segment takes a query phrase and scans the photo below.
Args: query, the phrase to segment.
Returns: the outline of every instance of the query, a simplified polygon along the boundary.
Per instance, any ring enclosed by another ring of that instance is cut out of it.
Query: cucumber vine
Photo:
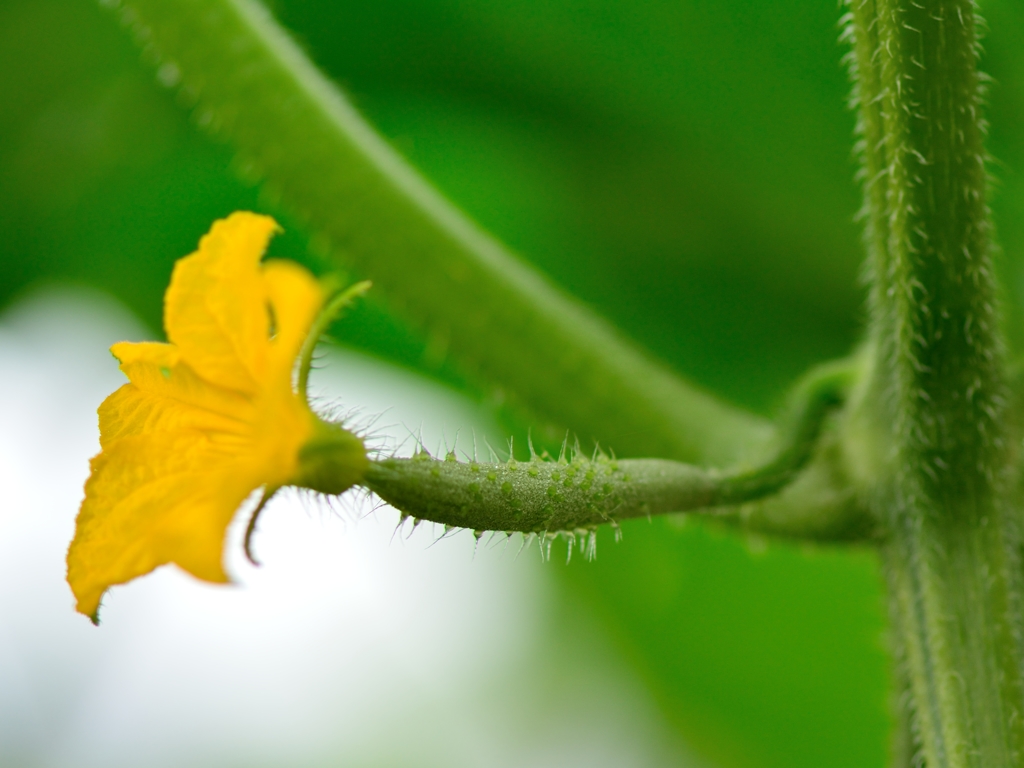
[[[861,349],[850,358],[812,372],[794,387],[788,410],[773,424],[728,405],[682,380],[525,264],[446,201],[384,142],[254,0],[109,0],[157,67],[162,83],[178,88],[200,125],[235,148],[243,165],[327,244],[340,269],[371,279],[394,311],[445,346],[469,376],[500,390],[543,425],[591,437],[628,459],[574,450],[558,458],[468,463],[429,455],[373,460],[362,483],[410,517],[466,528],[592,540],[591,530],[632,516],[702,512],[746,530],[804,539],[869,542],[882,554],[888,587],[900,727],[894,739],[893,765],[955,768],[1024,765],[1024,641],[1017,425],[997,307],[984,145],[983,78],[978,69],[979,21],[972,0],[847,0],[843,35],[849,43],[864,192],[865,241],[871,278],[870,320]]]

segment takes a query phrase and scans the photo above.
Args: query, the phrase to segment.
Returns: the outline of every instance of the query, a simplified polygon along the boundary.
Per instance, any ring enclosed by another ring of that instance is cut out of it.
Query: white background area
[[[244,514],[235,523],[227,559],[238,586],[211,587],[169,567],[109,592],[98,629],[75,612],[63,565],[91,456],[99,450],[95,407],[125,380],[106,348],[115,341],[153,336],[114,301],[84,290],[61,288],[37,292],[0,316],[0,766],[97,768],[370,766],[617,767],[678,766],[682,758],[642,686],[622,667],[584,611],[566,603],[534,547],[516,557],[520,539],[476,548],[468,531],[437,541],[442,531],[424,523],[412,536],[396,534],[397,512],[351,495],[335,507],[291,493],[279,494],[262,516],[254,547],[264,566],[254,569],[240,554]],[[357,353],[331,350],[312,387],[343,411],[356,408],[364,420],[379,414],[372,431],[408,455],[414,448],[411,432],[421,433],[431,451],[459,433],[459,449],[495,431],[473,404],[436,384]]]

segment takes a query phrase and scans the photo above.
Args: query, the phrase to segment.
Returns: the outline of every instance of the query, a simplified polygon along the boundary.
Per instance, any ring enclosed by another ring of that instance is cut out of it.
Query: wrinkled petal
[[[275,333],[270,345],[271,368],[286,374],[290,383],[292,369],[313,323],[322,305],[324,298],[323,289],[308,271],[294,263],[274,260],[264,264],[264,277],[268,300],[273,310]]]
[[[268,240],[278,226],[270,217],[238,213],[215,223],[195,253],[177,262],[165,299],[165,324],[170,344],[121,342],[110,348],[130,381],[107,398],[98,410],[102,451],[93,461],[68,558],[68,579],[82,612],[95,618],[104,591],[171,562],[207,582],[227,581],[222,562],[225,532],[241,503],[259,486],[278,487],[300,479],[300,451],[313,437],[318,420],[291,386],[295,362],[324,299],[321,287],[305,269],[287,262],[259,263]]]
[[[264,279],[260,262],[270,237],[279,228],[272,218],[246,212],[239,212],[214,223],[209,233],[202,238],[197,251],[176,263],[165,299],[165,327],[169,341],[179,349],[182,357],[199,376],[214,384],[251,395],[260,389],[270,333],[270,320]]]
[[[217,424],[226,431],[238,431],[230,422],[249,423],[255,419],[255,397],[214,385],[199,376],[185,363],[180,361],[180,355],[173,345],[121,342],[110,349],[121,364],[121,369],[131,382],[105,401],[99,410],[100,420],[101,447],[126,434],[138,434],[163,429],[159,424],[168,419],[172,420],[185,409],[195,412],[191,418],[199,418],[198,411],[208,412],[210,421],[206,422],[214,429]],[[138,411],[137,418],[107,418],[113,411],[124,412],[130,408]]]
[[[249,426],[244,419],[193,405],[176,399],[147,392],[132,384],[126,384],[106,399],[98,410],[101,439],[101,448],[105,449],[124,437],[187,431],[213,433],[243,437],[249,433]]]
[[[112,585],[124,583],[171,562],[202,579],[218,583],[228,581],[221,562],[225,532],[239,506],[260,482],[258,466],[192,432],[154,437],[131,437],[120,440],[93,460],[85,498],[76,523],[76,535],[68,554],[68,576],[82,613],[95,617],[104,591]]]
[[[167,369],[172,368],[178,364],[181,357],[180,350],[172,344],[157,342],[118,342],[110,347],[111,354],[120,362],[123,371],[125,365],[148,364],[159,369]]]

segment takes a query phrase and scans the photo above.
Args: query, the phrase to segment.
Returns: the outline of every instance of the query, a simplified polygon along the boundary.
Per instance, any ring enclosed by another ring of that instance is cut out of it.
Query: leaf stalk
[[[920,749],[929,768],[1020,766],[1024,734],[1022,683],[1020,533],[1009,499],[1015,451],[1006,408],[1003,351],[996,308],[987,205],[976,10],[970,0],[851,0],[849,19],[859,106],[873,283],[872,304],[876,376],[864,405],[878,429],[875,453],[886,458],[866,491],[887,531],[883,552],[892,607],[896,656],[904,660]],[[914,752],[903,748],[901,761]]]

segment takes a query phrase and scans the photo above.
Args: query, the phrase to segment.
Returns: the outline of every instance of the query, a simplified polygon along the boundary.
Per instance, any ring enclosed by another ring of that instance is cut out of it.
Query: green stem
[[[696,463],[727,464],[761,446],[770,434],[766,422],[726,406],[683,381],[645,355],[599,318],[526,266],[450,204],[385,143],[311,63],[261,6],[250,0],[125,0],[123,13],[166,83],[178,84],[184,98],[196,105],[197,120],[238,148],[242,165],[265,180],[288,207],[329,243],[334,258],[359,274],[370,275],[393,309],[418,326],[501,398],[520,404],[542,418],[627,455],[657,455]]]
[[[370,462],[363,484],[409,517],[474,530],[552,534],[582,530],[635,517],[704,510],[719,519],[754,531],[801,538],[846,539],[861,537],[872,527],[861,519],[829,519],[820,512],[812,518],[762,515],[739,506],[773,495],[790,484],[813,456],[828,414],[842,404],[859,371],[858,360],[823,366],[810,372],[796,387],[779,430],[779,442],[768,461],[761,465],[720,472],[668,460],[650,459],[616,460],[603,456],[587,459],[578,453],[570,459],[493,462],[458,462],[453,451],[444,459],[435,459],[422,452],[409,459],[393,458]]]
[[[368,281],[362,281],[335,293],[318,316],[308,334],[299,355],[297,387],[298,393],[309,403],[308,382],[316,346],[327,331],[331,324],[350,303],[367,292],[373,285]]]
[[[893,728],[890,744],[890,768],[914,768],[919,746],[915,731],[915,711],[912,701],[913,693],[905,643],[903,638],[902,621],[896,600],[889,600],[890,626],[889,642],[893,653],[892,664],[892,687],[890,693],[890,710],[893,721]]]
[[[863,163],[859,175],[865,190],[864,207],[861,214],[865,222],[865,236],[872,272],[876,275],[889,275],[890,266],[888,255],[887,186],[887,164],[884,146],[885,136],[882,111],[880,74],[874,54],[878,49],[878,28],[874,21],[877,14],[876,0],[847,0],[849,12],[844,19],[844,37],[853,47],[847,57],[853,86],[851,105],[858,111],[856,151]],[[871,302],[873,319],[886,310],[888,302],[883,294],[887,283],[876,279],[872,284]]]
[[[869,492],[889,534],[883,548],[898,647],[906,654],[906,668],[925,761],[929,768],[1019,765],[1024,741],[1020,591],[1019,532],[1007,499],[1009,479],[1005,470],[1015,458],[1006,421],[1002,350],[994,299],[977,65],[977,26],[972,2],[965,0],[852,0],[852,23],[867,177],[867,196],[874,282],[873,332],[877,340],[876,381],[865,407],[874,412],[879,455],[891,456]],[[867,138],[880,127],[884,141]]]

